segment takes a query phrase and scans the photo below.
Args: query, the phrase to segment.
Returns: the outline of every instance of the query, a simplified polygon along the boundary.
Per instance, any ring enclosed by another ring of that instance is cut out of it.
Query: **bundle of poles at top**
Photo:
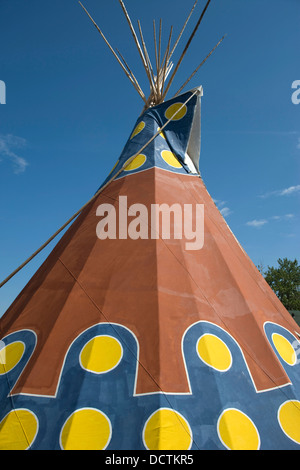
[[[138,26],[140,37],[140,42],[125,6],[123,0],[118,0],[121,6],[127,21],[147,76],[150,86],[150,96],[147,98],[131,69],[122,55],[118,50],[115,51],[99,27],[90,14],[79,0],[79,3],[90,19],[98,31],[130,81],[144,102],[144,111],[148,108],[156,105],[164,101],[182,61],[202,21],[211,0],[208,0],[182,52],[178,61],[173,69],[174,64],[170,61],[192,14],[199,0],[196,0],[172,48],[171,44],[173,29],[172,25],[170,30],[167,47],[163,55],[161,50],[162,36],[162,20],[160,20],[158,36],[158,41],[157,37],[155,21],[154,19],[153,24],[156,73],[154,71],[147,49],[144,39],[140,22],[138,19]],[[220,40],[202,61],[175,94],[175,98],[185,87],[223,40],[225,35]]]

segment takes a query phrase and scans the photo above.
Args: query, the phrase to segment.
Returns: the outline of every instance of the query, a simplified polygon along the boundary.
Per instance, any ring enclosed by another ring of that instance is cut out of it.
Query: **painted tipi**
[[[168,101],[163,100],[164,81],[171,67],[166,53],[162,72],[153,77],[145,51],[141,50],[153,83],[151,93],[114,168],[94,197],[83,209],[49,256],[1,319],[2,344],[0,370],[0,449],[190,450],[247,449],[300,449],[300,397],[299,328],[255,267],[234,236],[208,193],[199,172],[201,87],[176,96]]]

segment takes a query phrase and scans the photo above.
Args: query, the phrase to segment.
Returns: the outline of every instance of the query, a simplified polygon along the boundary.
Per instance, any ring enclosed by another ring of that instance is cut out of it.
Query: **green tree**
[[[291,261],[286,258],[282,259],[277,259],[278,268],[268,266],[268,268],[265,273],[265,279],[276,294],[287,310],[300,310],[300,267],[297,260]]]

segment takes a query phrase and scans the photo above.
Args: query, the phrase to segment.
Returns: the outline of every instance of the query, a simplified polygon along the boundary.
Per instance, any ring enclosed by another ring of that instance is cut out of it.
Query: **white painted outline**
[[[298,339],[290,330],[278,323],[270,321],[265,321],[263,325],[264,329],[264,332],[267,338],[269,342],[269,340],[266,333],[265,326],[268,324],[275,325],[275,326],[280,328],[284,330],[290,334],[300,343]],[[297,335],[299,334],[295,331],[295,332]]]
[[[283,433],[291,440],[297,444],[300,445],[300,442],[296,440],[289,436],[282,426],[280,420],[279,416],[281,408],[287,403],[293,402],[297,402],[300,406],[300,401],[298,400],[286,400],[286,401],[282,403],[278,409],[277,415],[277,419],[280,427]]]
[[[254,389],[256,393],[264,393],[276,389],[291,385],[290,381],[285,384],[278,386],[276,386],[261,390],[257,390],[254,380],[252,376],[243,352],[239,344],[231,334],[223,328],[217,324],[206,320],[199,320],[190,325],[183,333],[181,341],[181,350],[189,391],[187,392],[176,392],[160,391],[141,393],[136,393],[137,381],[138,381],[139,357],[139,342],[134,332],[127,327],[119,323],[106,322],[102,322],[94,324],[89,327],[76,336],[69,346],[64,357],[54,395],[46,395],[27,393],[18,393],[13,395],[21,395],[41,397],[56,398],[58,393],[67,356],[74,343],[79,337],[97,326],[115,326],[123,328],[129,332],[135,338],[137,349],[137,354],[135,358],[136,364],[136,368],[133,392],[133,397],[153,395],[163,394],[164,395],[174,395],[187,396],[193,394],[189,376],[185,357],[183,347],[185,337],[188,331],[196,325],[201,323],[205,323],[221,330],[231,338],[239,348],[241,355],[243,359]],[[265,322],[269,324],[273,322]],[[130,349],[128,351],[132,353]],[[115,339],[118,339],[114,336]]]
[[[182,167],[181,169],[177,168],[173,170],[167,168],[163,168],[157,165],[153,165],[150,167],[145,169],[141,169],[141,171],[139,168],[135,169],[140,171],[138,172],[144,172],[155,169],[155,168],[169,173],[174,173],[178,175],[186,176],[191,177],[196,177],[201,178],[201,176],[197,173],[187,173],[183,166]],[[127,177],[134,175],[135,173],[122,174],[124,173],[122,172],[110,183],[112,183],[121,179]],[[136,170],[130,170],[134,172]],[[179,171],[174,171],[177,170]]]
[[[256,393],[260,393],[263,391],[258,391],[255,384],[254,380],[252,376],[246,360],[243,352],[240,346],[233,336],[230,333],[220,326],[212,322],[205,320],[201,320],[194,323],[187,328],[182,338],[182,346],[181,344],[183,358],[187,376],[188,378],[189,388],[191,391],[191,387],[189,377],[185,360],[185,357],[183,353],[183,346],[184,338],[189,329],[200,323],[205,323],[211,325],[220,329],[232,339],[238,347],[239,349],[245,364],[250,377],[254,388],[256,392]],[[192,394],[192,391],[189,393]]]
[[[27,450],[31,447],[35,440],[39,430],[39,421],[35,413],[31,410],[27,408],[12,408],[3,418],[0,423],[0,424],[5,420],[8,415],[14,412],[15,413],[16,413],[19,424],[20,422],[20,426],[22,429],[23,434],[24,433],[26,441],[27,439],[27,435],[25,431],[23,430],[23,426],[17,414],[18,411],[26,411],[28,412],[35,418],[37,426],[36,427],[36,431],[34,436],[32,440],[27,448],[22,450]]]
[[[83,369],[88,372],[98,375],[106,374],[106,373],[110,372],[114,369],[119,365],[123,358],[124,353],[122,345],[118,339],[113,336],[106,334],[102,334],[104,335],[97,335],[92,338],[86,342],[84,346],[82,348],[79,354],[79,363],[82,368]],[[85,347],[92,341],[100,337],[106,337],[114,339],[119,345],[121,349],[121,353],[120,357],[118,361],[114,366],[107,370],[98,372],[87,368],[83,366],[81,358],[82,353]]]
[[[231,352],[229,347],[228,346],[221,338],[214,334],[210,333],[205,333],[199,337],[197,342],[196,345],[196,352],[200,360],[209,367],[210,367],[219,372],[227,372],[232,366],[233,360]],[[206,336],[212,336],[216,338],[221,342],[223,343],[223,344],[227,349],[229,353],[230,357],[230,365],[225,369],[220,369],[206,362],[200,355],[198,351],[198,345],[200,340]]]
[[[171,408],[165,407],[160,407],[155,410],[147,419],[144,425],[142,433],[143,443],[146,449],[149,450],[158,450],[156,449],[149,449],[145,441],[145,432],[147,424],[154,414],[161,410],[166,410],[170,411],[175,414],[178,414],[183,420],[186,423],[189,430],[190,444],[188,448],[183,450],[190,450],[192,446],[193,442],[193,435],[192,430],[188,421],[180,412]],[[168,450],[166,449],[161,449],[164,450]]]
[[[11,396],[17,395],[28,396],[53,398],[54,399],[57,397],[59,388],[60,387],[61,379],[65,365],[66,360],[70,350],[75,342],[80,338],[80,336],[84,334],[93,328],[104,325],[112,326],[114,325],[119,326],[125,329],[131,333],[134,337],[137,343],[137,353],[138,351],[137,358],[139,355],[139,347],[137,339],[133,332],[128,328],[122,325],[117,323],[107,322],[99,322],[101,323],[96,323],[87,328],[77,335],[74,339],[70,344],[67,350],[63,360],[58,379],[56,389],[54,395],[49,395],[29,393],[17,393]],[[135,369],[137,370],[138,366],[138,361]],[[114,336],[111,336],[115,339],[118,339]],[[19,374],[21,375],[23,371]],[[137,371],[135,375],[137,376]]]
[[[288,375],[286,370],[283,367],[279,360],[277,355],[278,353],[279,354],[273,342],[273,344],[272,344],[269,339],[266,332],[266,325],[269,324],[274,325],[284,330],[290,334],[292,336],[293,336],[299,345],[300,348],[300,343],[298,338],[289,330],[283,326],[277,323],[270,321],[266,321],[263,326],[265,336],[273,350],[279,363],[283,369],[284,373]],[[292,385],[292,382],[289,380],[290,381],[280,387],[276,387],[278,388],[289,385]],[[293,346],[292,346],[296,354],[296,358],[297,356],[297,354]],[[296,360],[296,365],[297,363],[297,358]],[[289,366],[291,365],[287,363]],[[275,351],[277,351],[277,354],[276,353]]]
[[[35,331],[31,329],[20,329],[22,330],[17,330],[9,333],[9,334],[2,338],[2,342],[3,341],[7,338],[8,338],[12,335],[13,335],[24,332],[28,332],[33,333],[35,340],[34,346],[32,352],[29,357],[20,373],[14,383],[12,387],[12,389],[15,387],[31,358],[36,348],[37,342],[37,335]],[[26,394],[18,393],[12,394],[10,389],[9,395],[8,393],[7,398],[10,397],[20,395],[24,395]],[[22,356],[20,360],[22,359],[23,356],[26,351],[26,344],[24,343],[25,344],[25,348]],[[7,346],[13,343],[9,343],[5,346]],[[19,364],[20,361],[19,362],[15,365]],[[24,341],[20,341],[18,342],[22,342]],[[2,374],[3,376],[6,374]]]
[[[83,410],[92,410],[97,412],[102,415],[106,418],[109,425],[109,429],[110,433],[106,444],[102,449],[94,449],[97,450],[105,450],[109,444],[111,440],[112,434],[112,427],[111,422],[107,415],[102,411],[97,408],[91,407],[80,407],[82,408],[78,408],[71,413],[65,421],[63,425],[62,426],[59,437],[59,442],[61,449],[61,450],[65,450],[62,444],[61,440],[63,431],[65,426],[68,421],[74,414]]]

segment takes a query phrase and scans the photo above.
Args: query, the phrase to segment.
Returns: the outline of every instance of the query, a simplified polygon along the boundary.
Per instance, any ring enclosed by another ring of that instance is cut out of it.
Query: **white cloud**
[[[298,186],[292,186],[283,190],[279,192],[279,196],[283,196],[293,194],[291,193],[299,192],[300,190],[300,185],[296,185]]]
[[[214,203],[219,207],[221,207],[225,205],[226,203],[226,201],[224,201],[218,200],[213,198]]]
[[[295,185],[297,186],[291,186],[287,188],[280,190],[271,191],[259,196],[261,198],[266,198],[272,196],[285,196],[290,195],[296,193],[300,191],[300,185]]]
[[[258,228],[268,223],[269,222],[265,219],[258,220],[254,219],[256,220],[248,221],[246,224],[246,225],[251,226],[257,228]]]
[[[214,202],[218,208],[221,214],[225,217],[229,216],[232,212],[229,207],[225,206],[226,202],[227,201],[216,200],[218,199],[213,199]]]
[[[228,207],[224,207],[220,209],[220,213],[224,216],[222,217],[226,217],[229,216],[232,212]]]
[[[296,215],[290,213],[280,216],[277,215],[273,216],[270,217],[270,220],[282,221],[283,220],[290,220],[295,217],[295,216]]]
[[[278,221],[291,220],[296,216],[293,214],[289,213],[284,215],[279,216],[279,215],[272,216],[267,219],[258,219],[260,220],[255,219],[246,223],[247,226],[249,226],[257,228],[261,227],[266,224],[270,222],[268,221]]]
[[[14,173],[17,174],[24,172],[27,167],[29,163],[14,150],[22,148],[26,145],[26,140],[22,138],[9,134],[7,135],[0,135],[0,156],[7,158],[12,162],[14,169]]]
[[[264,194],[257,196],[263,199],[269,197],[278,193],[278,191],[271,191],[273,192],[268,192]]]

